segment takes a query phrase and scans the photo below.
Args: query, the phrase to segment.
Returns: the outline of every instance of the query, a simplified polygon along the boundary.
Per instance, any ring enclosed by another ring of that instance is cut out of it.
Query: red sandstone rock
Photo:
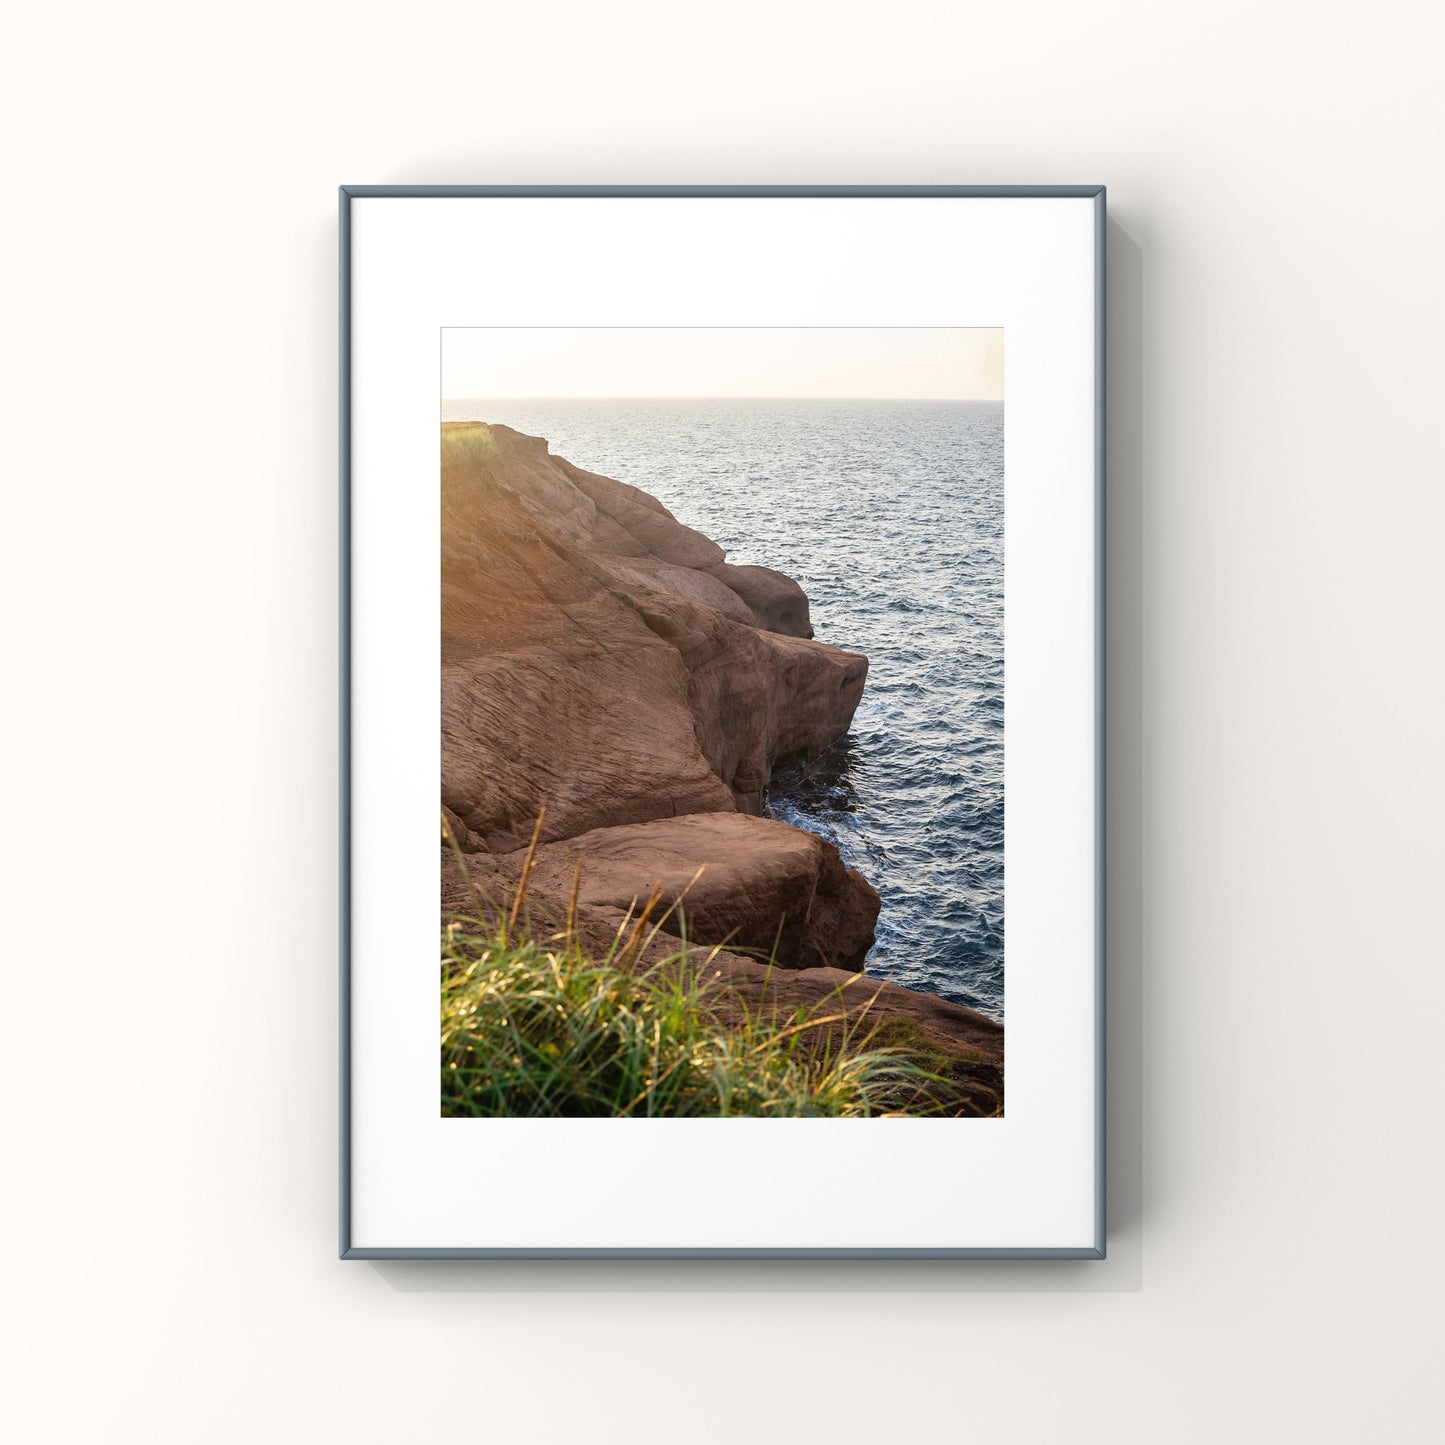
[[[771,631],[804,638],[813,638],[808,597],[797,582],[779,571],[755,565],[738,566],[724,562],[709,569],[711,575],[721,581],[746,603],[757,626]]]
[[[863,689],[868,659],[791,633],[811,632],[803,590],[771,569],[731,567],[716,544],[680,523],[648,494],[550,456],[545,442],[500,426],[450,422],[443,427],[442,662],[442,796],[476,845],[502,852],[524,844],[539,810],[547,808],[545,839],[561,839],[593,828],[706,811],[761,813],[771,767],[782,756],[818,749],[846,731]]]
[[[628,913],[638,914],[655,890],[662,896],[654,918],[667,914],[664,931],[702,945],[722,945],[789,969],[821,967],[858,972],[873,943],[879,896],[861,875],[845,866],[832,843],[776,821],[732,813],[693,814],[598,830],[538,847],[528,892],[535,909],[557,923],[565,918],[574,878],[578,878],[577,903],[587,916],[614,932]],[[474,880],[494,896],[510,898],[520,877],[523,855],[518,851],[490,863],[473,860]],[[453,908],[464,911],[464,897],[453,894]]]

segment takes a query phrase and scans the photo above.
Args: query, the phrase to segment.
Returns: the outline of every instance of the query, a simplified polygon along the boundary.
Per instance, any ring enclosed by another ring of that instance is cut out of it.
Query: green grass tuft
[[[496,443],[489,426],[484,423],[453,423],[443,425],[441,432],[441,454],[443,475],[455,468],[468,468],[492,456],[496,450]]]
[[[935,1086],[945,1081],[922,1065],[911,1039],[901,1047],[880,1044],[877,1027],[862,1028],[866,1007],[850,1020],[841,985],[811,1013],[800,1007],[785,1016],[747,1008],[707,967],[717,951],[686,947],[642,967],[673,909],[662,910],[658,892],[624,921],[601,958],[590,958],[576,920],[580,865],[564,923],[541,942],[534,935],[526,898],[544,818],[539,814],[511,906],[489,901],[472,885],[478,918],[452,920],[441,932],[441,1112],[443,1117],[878,1117],[940,1113]],[[464,858],[443,812],[440,829],[470,886]]]
[[[511,937],[501,918],[490,924],[452,924],[441,936],[441,1087],[443,1117],[869,1117],[937,1111],[926,1087],[933,1079],[901,1050],[876,1046],[869,1035],[849,1037],[847,1022],[836,1009],[779,1018],[751,1016],[734,1002],[723,1017],[724,990],[703,980],[705,950],[670,957],[639,973],[630,966],[622,934],[607,959],[588,960],[575,936],[564,933],[545,942]]]

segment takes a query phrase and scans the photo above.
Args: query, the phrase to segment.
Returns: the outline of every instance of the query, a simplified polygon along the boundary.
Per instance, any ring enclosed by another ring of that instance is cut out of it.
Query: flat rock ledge
[[[565,918],[574,878],[578,879],[577,903],[588,917],[616,929],[631,911],[635,917],[655,890],[661,898],[653,917],[666,916],[666,932],[699,945],[720,946],[790,971],[818,967],[859,973],[872,943],[880,905],[878,894],[859,872],[846,867],[831,842],[773,820],[732,813],[705,813],[595,830],[538,848],[528,890],[535,907],[556,923]],[[504,855],[475,855],[467,861],[472,879],[489,897],[513,897],[525,855],[519,851]],[[467,907],[454,859],[445,901],[457,912]]]
[[[578,880],[574,927],[594,956],[604,956],[622,926],[659,890],[662,927],[636,962],[641,969],[684,954],[709,986],[720,1016],[792,1020],[800,1008],[808,1018],[836,1020],[812,1037],[815,1046],[876,1032],[876,1042],[915,1052],[940,1081],[929,1088],[944,1117],[987,1117],[1002,1114],[1004,1095],[1004,1027],[974,1010],[861,973],[878,911],[878,896],[861,876],[843,866],[831,844],[769,820],[715,813],[600,830],[538,848],[520,926],[541,943],[561,929],[569,911],[574,878]],[[442,857],[443,917],[468,918],[493,908],[510,909],[522,870],[523,854],[457,856],[448,849]]]

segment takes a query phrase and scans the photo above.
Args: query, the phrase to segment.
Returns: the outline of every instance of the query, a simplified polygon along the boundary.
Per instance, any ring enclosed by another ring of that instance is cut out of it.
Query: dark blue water
[[[769,806],[775,817],[830,838],[882,894],[882,914],[866,971],[1004,1017],[1004,678],[1003,674],[1004,414],[1002,402],[722,400],[538,400],[445,402],[443,417],[500,422],[548,439],[555,454],[653,493],[680,519],[718,541],[733,562],[768,565],[797,578],[810,597],[817,638],[870,657],[869,681],[850,734],[812,764],[775,772]]]

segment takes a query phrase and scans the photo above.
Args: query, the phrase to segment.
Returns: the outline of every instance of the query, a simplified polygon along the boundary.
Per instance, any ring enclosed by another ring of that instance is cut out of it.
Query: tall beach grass
[[[938,1112],[930,1086],[939,1081],[906,1049],[879,1045],[863,1008],[852,1012],[843,1007],[842,986],[811,1011],[800,1007],[780,1013],[744,1004],[717,975],[715,950],[682,947],[646,964],[668,918],[654,896],[621,927],[605,949],[590,951],[576,923],[575,896],[565,921],[553,931],[532,927],[526,913],[527,866],[509,910],[477,897],[476,917],[451,921],[441,934],[441,1109],[444,1117],[874,1117]]]

